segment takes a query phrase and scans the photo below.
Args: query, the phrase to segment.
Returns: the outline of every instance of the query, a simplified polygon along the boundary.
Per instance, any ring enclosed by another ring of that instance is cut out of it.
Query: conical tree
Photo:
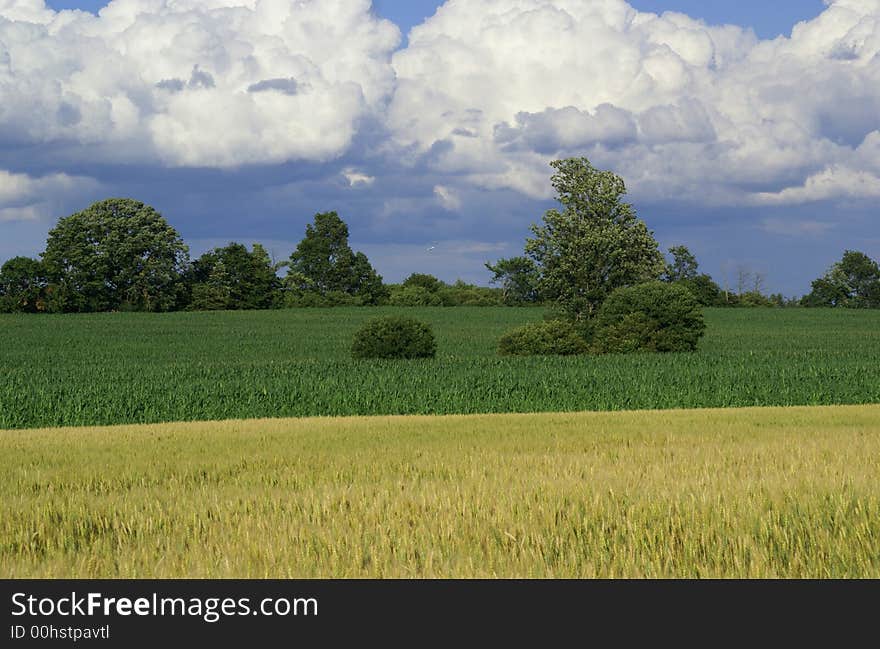
[[[555,301],[561,311],[574,320],[590,319],[596,314],[603,301],[614,289],[660,278],[665,268],[665,263],[656,241],[644,222],[638,219],[632,206],[622,200],[627,191],[623,179],[612,172],[597,170],[585,157],[553,161],[550,165],[557,170],[551,179],[562,209],[551,209],[545,213],[542,225],[532,225],[534,237],[527,240],[526,253],[540,268],[540,291],[545,298]]]

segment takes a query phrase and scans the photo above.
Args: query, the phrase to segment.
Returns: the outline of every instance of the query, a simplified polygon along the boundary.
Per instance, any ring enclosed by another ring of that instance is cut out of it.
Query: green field
[[[499,358],[494,351],[501,332],[525,322],[541,320],[542,310],[505,308],[391,308],[288,309],[281,311],[153,314],[129,313],[45,316],[0,316],[0,429],[243,418],[399,414],[431,414],[653,409],[748,406],[880,403],[880,311],[778,309],[706,310],[708,329],[697,353],[565,358]],[[438,359],[431,361],[352,361],[348,356],[353,332],[367,317],[394,312],[429,320],[438,338]]]
[[[880,577],[880,406],[606,413],[274,420],[0,432],[0,576],[14,577]]]

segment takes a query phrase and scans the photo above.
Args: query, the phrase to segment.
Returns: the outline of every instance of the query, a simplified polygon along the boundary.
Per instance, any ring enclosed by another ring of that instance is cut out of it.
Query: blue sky
[[[133,196],[156,206],[190,243],[194,255],[231,240],[264,242],[279,258],[288,256],[314,212],[335,209],[350,223],[352,240],[390,282],[416,271],[486,283],[485,261],[520,253],[529,227],[551,205],[549,160],[580,155],[625,177],[634,206],[664,247],[686,243],[718,282],[733,282],[739,268],[763,274],[766,289],[799,296],[848,247],[880,257],[880,0],[776,0],[772,3],[682,0],[498,0],[449,2],[433,19],[440,2],[376,0],[372,10],[361,0],[304,0],[293,13],[286,2],[264,2],[257,12],[225,9],[250,0],[180,0],[159,14],[147,0],[117,0],[101,18],[47,12],[38,0],[13,0],[0,10],[0,250],[0,261],[17,254],[37,255],[54,220],[109,195]],[[98,10],[103,2],[51,0],[49,8]],[[424,22],[412,39],[398,38]],[[685,14],[656,18],[638,12]]]
[[[660,13],[671,11],[682,12],[715,24],[731,23],[754,28],[757,34],[763,38],[772,38],[780,34],[788,35],[794,23],[816,17],[823,10],[822,0],[775,0],[768,2],[761,0],[632,0],[629,4],[641,11]],[[413,27],[432,15],[442,3],[435,0],[374,0],[373,5],[379,14],[395,22],[405,35]],[[96,12],[107,3],[102,0],[49,0],[48,5],[56,9],[80,9]]]

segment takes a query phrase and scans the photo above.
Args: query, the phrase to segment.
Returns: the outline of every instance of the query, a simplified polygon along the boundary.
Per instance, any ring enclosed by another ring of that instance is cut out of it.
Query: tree
[[[402,286],[405,288],[419,287],[423,288],[429,292],[435,293],[446,285],[443,282],[433,275],[421,273],[412,273],[403,281]]]
[[[33,313],[47,310],[46,297],[48,282],[43,264],[38,260],[20,256],[8,260],[0,268],[0,312],[22,312]]]
[[[632,206],[622,200],[626,190],[624,180],[612,172],[597,170],[585,157],[553,161],[550,165],[557,170],[551,181],[563,210],[552,209],[545,213],[542,225],[533,225],[531,229],[535,237],[526,241],[526,253],[541,270],[541,294],[555,302],[565,315],[576,320],[592,318],[604,300],[614,289],[660,278],[666,266],[655,239],[643,221],[637,219]]]
[[[707,274],[699,274],[693,278],[679,281],[675,283],[685,287],[692,293],[700,305],[705,306],[713,306],[725,304],[725,300],[721,289],[715,281]]]
[[[663,277],[663,281],[674,282],[692,280],[697,277],[698,262],[696,258],[689,250],[686,246],[681,245],[670,247],[669,252],[673,258],[672,262],[667,264]]]
[[[363,304],[380,304],[388,298],[388,291],[382,280],[363,253],[354,253],[348,244],[349,228],[336,212],[317,213],[312,224],[307,225],[305,236],[291,256],[285,286],[296,294],[315,294],[322,297],[338,294],[358,297]]]
[[[485,263],[486,268],[493,273],[492,284],[500,284],[504,303],[510,305],[520,305],[538,302],[539,296],[539,290],[540,274],[533,260],[527,257],[521,256],[505,259],[499,259],[495,265]]]
[[[177,306],[182,293],[182,276],[188,265],[188,250],[178,234],[156,210],[140,202],[130,199],[109,199],[95,203],[85,210],[59,220],[55,228],[50,231],[43,260],[49,280],[57,284],[61,309],[68,311],[105,311],[123,308],[148,311],[168,311]]]
[[[841,306],[853,308],[880,308],[880,265],[866,254],[857,251],[847,250],[840,261],[834,264],[824,276],[812,282],[812,292],[803,299],[804,306],[827,306],[832,307]]]
[[[680,285],[688,289],[693,295],[701,306],[711,306],[723,303],[722,290],[709,274],[698,274],[699,265],[697,259],[685,245],[670,247],[669,252],[673,258],[671,262],[667,264],[662,279],[666,282]]]
[[[352,271],[352,280],[347,292],[360,298],[364,305],[379,305],[387,302],[390,295],[389,289],[384,285],[382,277],[373,268],[365,254],[358,251],[355,255]]]
[[[272,308],[278,304],[281,283],[275,271],[275,266],[264,247],[256,243],[250,252],[243,244],[233,242],[226,246],[205,253],[193,263],[191,275],[193,284],[190,308],[200,310],[223,309],[261,309]]]

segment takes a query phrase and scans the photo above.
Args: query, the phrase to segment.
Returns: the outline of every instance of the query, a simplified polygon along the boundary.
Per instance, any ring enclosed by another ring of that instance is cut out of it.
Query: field
[[[365,415],[536,412],[880,403],[880,312],[844,310],[707,310],[708,332],[696,354],[567,358],[498,358],[494,349],[503,330],[543,317],[538,309],[485,308],[353,309],[153,314],[128,313],[56,316],[0,316],[0,429],[279,417]],[[404,312],[431,322],[438,337],[439,357],[431,362],[354,362],[348,357],[352,333],[366,318],[387,312]]]
[[[10,577],[880,577],[880,406],[516,415],[274,420],[0,432],[0,575]]]

